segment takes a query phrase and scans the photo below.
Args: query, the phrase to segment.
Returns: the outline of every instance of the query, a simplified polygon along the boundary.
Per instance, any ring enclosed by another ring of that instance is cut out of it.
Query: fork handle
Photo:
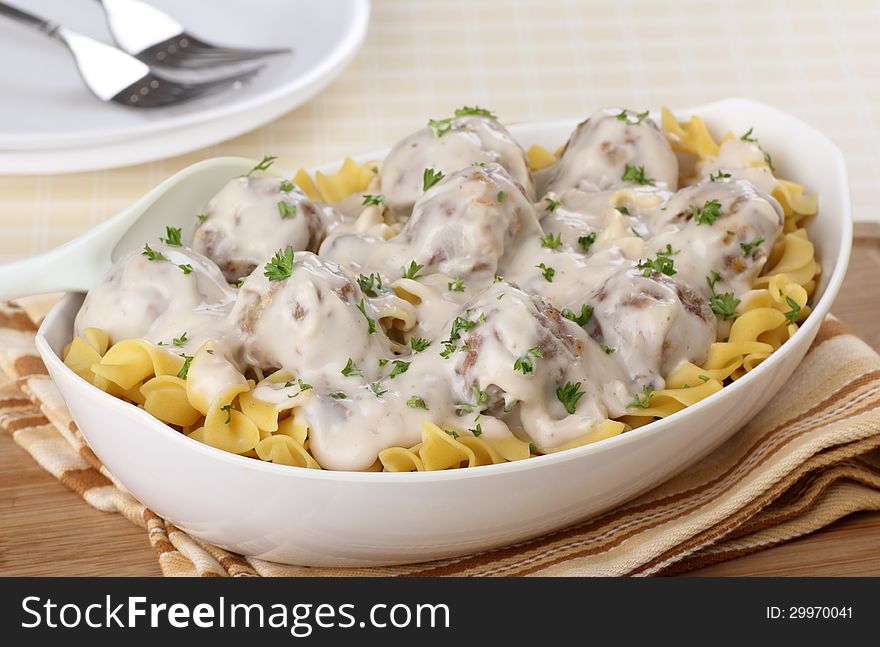
[[[59,25],[51,23],[35,15],[26,12],[0,1],[0,15],[4,15],[19,22],[26,24],[39,30],[51,36],[55,35]]]

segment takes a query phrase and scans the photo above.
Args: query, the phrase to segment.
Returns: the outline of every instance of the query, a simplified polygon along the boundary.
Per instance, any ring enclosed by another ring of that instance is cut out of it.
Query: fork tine
[[[269,56],[290,53],[291,49],[257,49],[222,47],[211,44],[186,33],[182,33],[150,47],[136,54],[137,58],[148,65],[182,69],[197,70],[216,66],[237,64],[252,61]]]
[[[207,95],[225,88],[231,85],[244,82],[252,78],[263,68],[262,66],[245,71],[204,82],[192,83],[172,80],[154,73],[149,73],[113,97],[112,101],[131,107],[142,108],[155,108],[187,102]]]

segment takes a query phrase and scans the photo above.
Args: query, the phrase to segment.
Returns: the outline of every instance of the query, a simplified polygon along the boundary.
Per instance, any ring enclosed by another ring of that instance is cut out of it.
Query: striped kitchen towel
[[[293,567],[236,555],[193,538],[143,506],[115,480],[83,440],[35,350],[32,336],[48,302],[43,299],[0,306],[0,424],[40,465],[96,509],[123,515],[146,530],[164,574],[171,576],[399,575],[403,576],[650,575],[679,573],[775,545],[816,530],[855,511],[880,510],[880,356],[862,341],[848,333],[839,321],[829,316],[801,366],[779,394],[747,426],[701,462],[648,493],[605,514],[556,533],[497,550],[439,562],[385,568],[345,569]]]

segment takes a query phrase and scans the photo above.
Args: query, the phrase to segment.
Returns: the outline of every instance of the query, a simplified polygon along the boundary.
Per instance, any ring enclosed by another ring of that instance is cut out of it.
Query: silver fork
[[[103,101],[114,102],[130,107],[151,108],[171,105],[194,99],[216,91],[231,84],[242,82],[257,73],[259,69],[252,69],[203,82],[185,82],[169,79],[151,71],[149,66],[120,50],[11,6],[0,1],[0,14],[26,24],[63,43],[72,52],[81,77],[90,91]]]
[[[139,0],[98,0],[106,13],[108,25],[113,36],[120,48],[148,65],[193,70],[252,61],[266,56],[289,53],[290,49],[252,49],[225,47],[206,42],[185,31],[184,27],[160,9]]]

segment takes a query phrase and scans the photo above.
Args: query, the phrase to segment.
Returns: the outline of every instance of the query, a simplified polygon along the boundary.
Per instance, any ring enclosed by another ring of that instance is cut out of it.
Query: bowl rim
[[[44,361],[69,378],[68,382],[85,396],[116,408],[119,413],[131,417],[132,422],[144,425],[180,445],[181,449],[199,452],[208,458],[219,459],[239,467],[295,478],[366,483],[420,483],[507,475],[526,469],[537,469],[565,463],[662,433],[686,416],[695,414],[719,400],[746,389],[762,375],[773,370],[794,346],[793,342],[807,336],[814,337],[837,295],[847,270],[852,242],[852,218],[846,166],[843,154],[835,144],[818,130],[784,111],[750,99],[729,98],[694,107],[672,111],[678,116],[697,114],[713,109],[735,109],[771,112],[801,128],[809,130],[826,142],[834,157],[828,160],[829,174],[833,170],[837,183],[844,189],[841,193],[841,214],[837,221],[842,233],[836,260],[825,289],[806,319],[792,337],[758,366],[736,381],[704,399],[676,413],[625,433],[582,446],[517,461],[459,469],[418,472],[386,472],[319,470],[271,463],[233,454],[194,440],[166,425],[148,413],[95,387],[69,369],[52,349],[46,337],[48,331],[64,324],[64,312],[70,302],[81,297],[81,293],[69,293],[50,310],[36,334],[35,343]],[[513,126],[510,130],[539,127],[543,128],[564,127],[581,120],[562,119],[549,121],[527,122]],[[382,156],[388,148],[355,156],[354,159],[367,160]],[[320,170],[336,170],[339,161],[315,167]]]

